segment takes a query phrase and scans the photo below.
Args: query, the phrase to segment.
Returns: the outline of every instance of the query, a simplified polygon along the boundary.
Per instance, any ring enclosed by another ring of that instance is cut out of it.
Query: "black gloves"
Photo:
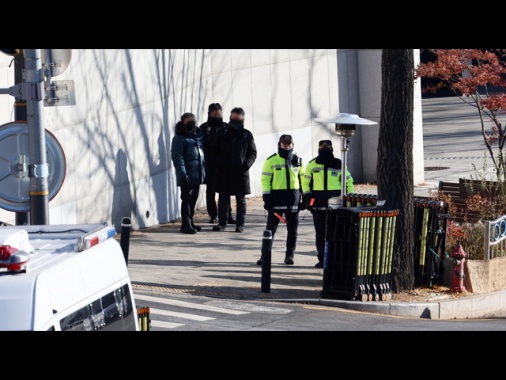
[[[273,206],[272,203],[272,199],[271,194],[263,194],[263,196],[264,206],[263,204],[264,209],[268,211],[268,212],[272,211]]]
[[[190,178],[187,174],[186,176],[183,176],[181,180],[181,184],[186,186],[190,184]]]
[[[305,207],[307,210],[311,211],[313,210],[313,206],[310,205],[312,199],[312,194],[310,193],[303,195],[303,199]]]
[[[306,210],[306,206],[302,196],[300,196],[299,203],[299,211],[301,211]]]

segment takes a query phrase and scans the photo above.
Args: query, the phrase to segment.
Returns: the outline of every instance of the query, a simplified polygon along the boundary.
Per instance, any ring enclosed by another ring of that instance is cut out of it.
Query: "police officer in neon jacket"
[[[319,143],[318,156],[312,159],[306,166],[302,180],[302,187],[304,203],[307,209],[312,213],[315,231],[315,241],[318,261],[315,268],[323,268],[324,253],[325,247],[325,239],[326,217],[328,205],[328,200],[333,197],[341,196],[342,173],[343,171],[341,159],[334,157],[332,143],[330,140],[321,140]],[[346,178],[347,193],[354,193],[354,185],[352,176],[346,168],[345,174]]]
[[[285,256],[284,263],[288,265],[294,265],[294,256],[297,240],[297,233],[299,221],[299,210],[303,207],[300,181],[304,168],[302,159],[293,153],[294,143],[291,135],[284,134],[280,138],[278,144],[278,152],[268,157],[264,163],[261,175],[261,180],[263,195],[264,209],[268,211],[266,229],[271,231],[273,238],[279,224],[280,220],[275,213],[286,219],[287,235]],[[262,266],[262,258],[256,263]]]

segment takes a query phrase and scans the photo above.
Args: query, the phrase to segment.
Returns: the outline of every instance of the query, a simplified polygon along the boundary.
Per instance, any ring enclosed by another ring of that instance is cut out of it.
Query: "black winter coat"
[[[182,122],[178,122],[175,129],[175,135],[172,139],[171,152],[172,161],[176,172],[177,185],[181,186],[183,178],[188,175],[190,179],[189,185],[203,184],[205,180],[205,161],[203,149],[202,134],[201,130],[197,128],[195,133],[191,132],[188,132]]]
[[[219,125],[210,125],[207,121],[199,127],[202,132],[203,136],[204,154],[205,158],[206,170],[206,178],[205,182],[208,187],[214,185],[215,174],[216,172],[215,164],[213,160],[212,146],[217,133],[219,130],[227,127],[227,123],[223,122]]]
[[[214,187],[217,193],[231,195],[244,195],[251,194],[250,183],[249,170],[255,162],[257,155],[257,151],[253,136],[251,132],[243,127],[238,129],[228,126],[220,130],[216,136],[213,145],[213,159],[216,166],[216,171]]]

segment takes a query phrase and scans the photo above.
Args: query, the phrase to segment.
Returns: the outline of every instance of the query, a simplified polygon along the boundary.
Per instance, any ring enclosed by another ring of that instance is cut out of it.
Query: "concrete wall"
[[[50,202],[50,224],[109,222],[119,228],[122,216],[130,216],[134,230],[179,218],[179,194],[170,157],[170,145],[176,123],[183,112],[194,112],[200,124],[206,120],[208,103],[216,102],[223,104],[225,121],[233,107],[240,106],[246,110],[246,127],[254,133],[258,151],[258,159],[250,172],[253,195],[261,195],[259,178],[263,161],[277,150],[277,139],[283,132],[294,135],[296,152],[307,162],[317,154],[317,141],[331,138],[335,143],[335,154],[340,157],[340,141],[333,132],[333,127],[314,122],[315,118],[332,116],[340,112],[350,112],[379,122],[381,86],[381,50],[331,49],[73,49],[71,62],[67,70],[55,79],[75,81],[76,106],[44,107],[44,126],[54,134],[62,146],[66,156],[66,178],[60,191]],[[357,183],[375,180],[376,159],[374,154],[377,144],[378,126],[360,129],[350,142],[349,167]],[[0,54],[0,87],[11,87],[14,82],[13,68],[8,66],[12,57]],[[0,97],[0,124],[13,121],[12,105],[15,100],[7,94]],[[0,221],[14,223],[16,214],[0,209]],[[199,200],[199,206],[204,205],[204,185]]]
[[[497,257],[488,261],[478,260],[465,260],[465,272],[464,285],[467,291],[478,294],[493,292],[506,289],[506,257]]]

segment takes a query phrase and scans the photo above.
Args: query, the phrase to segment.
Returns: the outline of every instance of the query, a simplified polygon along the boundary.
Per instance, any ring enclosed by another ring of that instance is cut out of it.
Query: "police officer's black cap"
[[[319,141],[319,150],[331,150],[333,149],[332,145],[332,141],[330,140],[323,140]]]
[[[292,144],[293,144],[293,140],[292,136],[287,134],[282,134],[279,139],[279,143]]]

